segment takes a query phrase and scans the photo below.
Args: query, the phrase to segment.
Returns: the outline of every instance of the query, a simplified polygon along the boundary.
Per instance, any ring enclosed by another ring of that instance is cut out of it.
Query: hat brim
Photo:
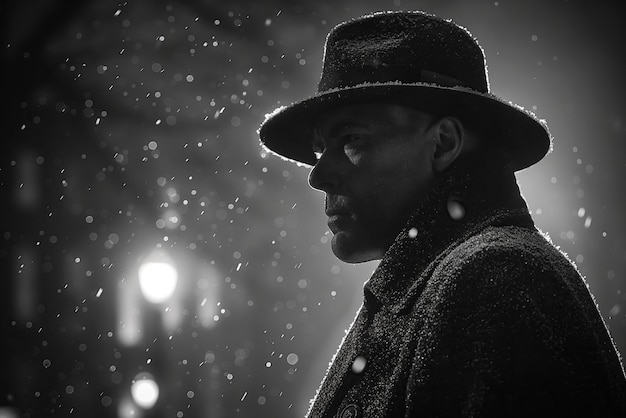
[[[468,121],[488,134],[490,139],[504,150],[513,169],[517,171],[533,165],[544,157],[551,149],[552,141],[545,121],[539,119],[532,113],[514,104],[507,102],[492,94],[485,94],[461,87],[446,87],[425,83],[408,84],[397,82],[369,83],[325,92],[288,106],[284,106],[267,115],[258,132],[262,144],[271,152],[291,161],[308,166],[315,166],[316,158],[311,147],[315,124],[321,112],[343,105],[359,103],[392,103],[405,105],[440,115],[453,115]]]

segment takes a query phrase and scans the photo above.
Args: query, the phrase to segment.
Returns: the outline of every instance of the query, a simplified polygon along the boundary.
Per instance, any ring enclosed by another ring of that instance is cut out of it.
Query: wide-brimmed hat
[[[545,156],[551,147],[551,138],[546,124],[532,113],[490,93],[485,58],[482,48],[466,29],[452,22],[421,12],[379,12],[342,23],[333,28],[326,39],[321,79],[316,94],[309,98],[277,109],[267,115],[259,130],[260,142],[272,152],[292,161],[314,166],[316,158],[311,147],[316,120],[321,112],[341,105],[361,103],[392,103],[405,105],[442,116],[452,115],[477,128],[503,150],[514,170],[520,170],[537,162]]]

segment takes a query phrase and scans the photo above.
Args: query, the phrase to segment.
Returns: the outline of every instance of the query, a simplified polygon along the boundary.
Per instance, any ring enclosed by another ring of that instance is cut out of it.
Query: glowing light
[[[119,283],[117,296],[118,308],[118,316],[116,336],[122,344],[129,346],[136,344],[140,341],[142,336],[141,327],[143,317],[139,302],[142,296],[139,287],[138,280],[124,280]],[[120,418],[124,416],[120,414]]]
[[[156,262],[148,261],[141,265],[139,269],[139,280],[140,288],[145,298],[152,303],[161,303],[170,298],[175,291],[178,279],[178,273],[175,267],[171,264],[167,262]]]
[[[159,396],[159,388],[156,382],[152,379],[150,375],[142,372],[141,374],[137,375],[131,385],[131,394],[134,401],[137,405],[144,409],[151,409],[156,403]]]
[[[197,306],[197,318],[200,324],[206,328],[210,328],[216,325],[214,319],[218,311],[218,307],[221,293],[219,273],[213,268],[209,266],[205,266],[201,272],[201,276],[198,280],[194,292],[196,294]]]

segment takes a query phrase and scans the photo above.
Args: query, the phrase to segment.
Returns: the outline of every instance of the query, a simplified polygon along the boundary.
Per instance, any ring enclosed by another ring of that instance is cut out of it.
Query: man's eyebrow
[[[324,137],[325,138],[336,136],[340,134],[344,130],[355,129],[368,129],[372,126],[370,122],[361,120],[345,119],[334,121],[329,122],[331,123],[316,124],[314,128],[314,134],[312,142],[317,143],[322,142]]]

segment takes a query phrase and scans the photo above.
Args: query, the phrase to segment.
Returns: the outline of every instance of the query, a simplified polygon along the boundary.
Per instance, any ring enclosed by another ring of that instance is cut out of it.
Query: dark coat
[[[364,288],[364,303],[333,361],[309,411],[309,417],[406,417],[561,416],[626,417],[626,381],[619,357],[605,325],[583,279],[572,262],[536,229],[512,173],[497,175],[487,173],[482,175],[450,176],[412,217],[397,238]],[[453,219],[445,208],[460,201],[465,212],[460,219]]]

